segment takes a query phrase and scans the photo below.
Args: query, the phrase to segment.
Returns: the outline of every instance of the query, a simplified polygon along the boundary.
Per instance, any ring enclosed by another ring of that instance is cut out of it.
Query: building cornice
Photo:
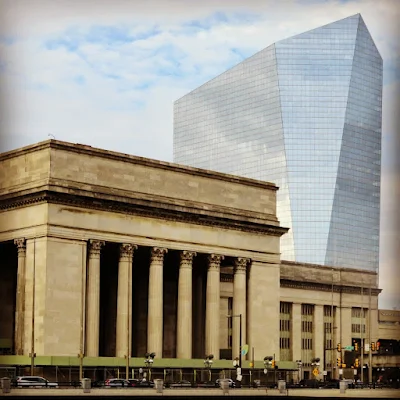
[[[376,271],[372,271],[359,268],[339,267],[335,266],[315,264],[309,263],[304,263],[292,261],[282,260],[281,263],[282,266],[294,267],[301,268],[305,267],[323,271],[346,272],[360,272],[366,275],[370,275],[374,276],[378,275]]]
[[[258,222],[253,220],[249,220],[236,218],[232,215],[211,215],[199,210],[191,209],[180,206],[175,206],[170,205],[164,208],[159,204],[150,201],[146,202],[142,202],[135,199],[129,199],[129,203],[120,199],[105,199],[99,193],[97,197],[82,196],[76,195],[49,190],[42,190],[38,192],[33,192],[22,195],[14,194],[11,196],[3,197],[0,201],[0,209],[5,210],[14,209],[44,202],[52,204],[58,204],[75,207],[128,214],[194,224],[200,225],[211,226],[248,232],[253,232],[266,234],[274,236],[281,236],[289,229],[268,224],[263,221]]]
[[[85,154],[94,157],[100,157],[154,168],[165,169],[186,174],[193,176],[198,176],[216,180],[229,182],[247,186],[251,186],[270,190],[277,191],[278,187],[274,184],[270,182],[261,181],[253,179],[197,168],[182,165],[163,161],[136,156],[92,147],[88,145],[77,144],[50,139],[36,144],[27,146],[0,154],[0,161],[35,152],[46,149],[53,149],[70,152],[78,154]]]
[[[324,283],[301,281],[292,280],[286,279],[280,279],[280,286],[283,287],[295,289],[310,290],[329,292],[343,293],[354,294],[360,295],[360,286],[355,286],[335,284]],[[371,296],[377,296],[381,293],[382,289],[375,288],[371,288]],[[363,294],[367,296],[369,295],[369,288],[363,288]]]

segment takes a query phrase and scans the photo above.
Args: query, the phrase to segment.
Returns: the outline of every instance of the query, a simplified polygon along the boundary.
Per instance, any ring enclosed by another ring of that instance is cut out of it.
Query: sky
[[[400,198],[400,161],[397,155],[400,148],[400,26],[400,0],[145,0],[0,0],[0,151],[6,151],[52,138],[172,162],[173,128],[173,102],[188,92],[258,51],[277,41],[355,14],[361,14],[384,60],[381,229],[380,272],[379,285],[383,290],[379,302],[379,308],[400,308],[400,214],[397,210],[397,203]]]

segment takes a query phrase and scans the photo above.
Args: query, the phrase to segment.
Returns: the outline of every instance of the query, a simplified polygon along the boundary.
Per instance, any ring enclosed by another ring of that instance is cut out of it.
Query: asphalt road
[[[4,394],[0,393],[3,397],[20,397],[47,398],[47,396],[79,399],[79,398],[95,396],[98,397],[120,399],[127,396],[150,399],[163,396],[171,398],[178,398],[184,396],[200,398],[199,397],[207,398],[217,396],[230,396],[247,398],[248,397],[259,396],[271,398],[277,398],[288,397],[293,400],[313,397],[326,398],[344,398],[362,399],[385,398],[400,398],[400,389],[349,389],[342,395],[339,389],[289,389],[287,392],[280,394],[278,389],[234,389],[225,394],[222,389],[181,388],[173,389],[164,389],[162,394],[153,389],[123,388],[111,388],[91,389],[90,393],[83,393],[83,389],[38,389],[22,388],[20,389],[12,389],[10,393]]]

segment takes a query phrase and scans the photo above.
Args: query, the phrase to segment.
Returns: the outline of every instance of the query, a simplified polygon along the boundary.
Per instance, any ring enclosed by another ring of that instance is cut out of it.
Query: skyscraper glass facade
[[[361,16],[358,14],[273,44],[174,102],[174,162],[272,182],[279,186],[277,198],[277,213],[282,225],[292,229],[281,240],[282,259],[311,263],[376,270],[379,262],[380,174],[381,147],[382,59]]]

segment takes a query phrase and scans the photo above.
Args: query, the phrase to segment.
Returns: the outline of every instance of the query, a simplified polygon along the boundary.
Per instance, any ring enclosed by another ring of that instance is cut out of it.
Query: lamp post
[[[213,361],[214,355],[212,354],[208,355],[207,355],[204,360],[204,365],[207,370],[208,368],[209,376],[209,382],[211,379],[211,368]]]
[[[147,368],[148,368],[149,378],[148,380],[150,381],[151,377],[151,366],[153,365],[154,359],[156,355],[157,354],[153,352],[151,353],[147,353],[145,354],[145,358],[144,362]]]
[[[267,377],[268,372],[268,368],[272,366],[273,366],[273,357],[271,356],[268,356],[264,357],[264,373]]]
[[[296,361],[298,368],[298,382],[300,382],[301,378],[301,374],[302,360],[296,360]]]

